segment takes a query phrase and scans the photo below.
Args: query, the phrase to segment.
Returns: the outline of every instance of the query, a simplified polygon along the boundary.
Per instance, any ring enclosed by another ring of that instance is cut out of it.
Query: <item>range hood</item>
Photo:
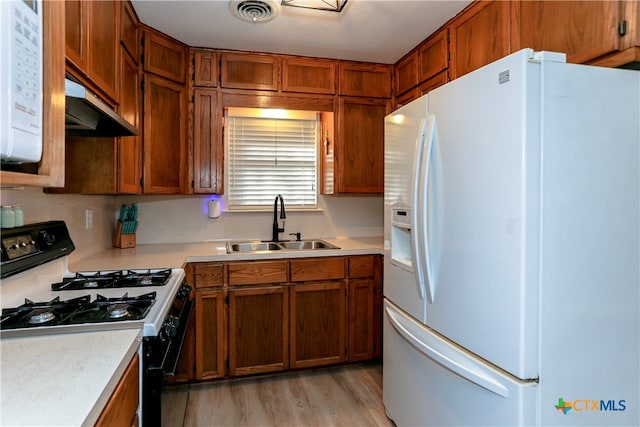
[[[66,112],[65,123],[66,135],[71,136],[104,137],[131,136],[137,135],[137,129],[130,123],[121,116],[112,108],[88,90],[82,85],[67,78],[65,80],[65,87],[66,103],[65,108]]]

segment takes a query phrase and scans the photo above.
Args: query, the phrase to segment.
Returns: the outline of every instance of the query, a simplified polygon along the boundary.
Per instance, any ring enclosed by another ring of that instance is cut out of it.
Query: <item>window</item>
[[[314,112],[233,108],[228,108],[226,112],[225,125],[225,134],[227,149],[228,191],[228,207],[232,209],[273,206],[275,195],[282,194],[288,207],[315,208],[317,201],[317,159],[318,115]]]

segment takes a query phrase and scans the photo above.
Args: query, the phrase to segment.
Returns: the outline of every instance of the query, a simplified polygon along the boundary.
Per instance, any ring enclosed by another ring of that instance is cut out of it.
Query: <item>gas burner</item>
[[[162,286],[168,283],[172,272],[171,269],[150,269],[146,270],[103,271],[93,272],[79,272],[72,276],[63,278],[61,282],[51,284],[51,289],[55,291],[89,289],[118,288],[122,288],[150,286]]]
[[[43,324],[51,321],[57,318],[52,309],[36,309],[31,312],[28,318],[28,323],[36,325],[37,324]]]
[[[116,319],[125,317],[129,312],[129,305],[125,303],[118,303],[116,304],[110,305],[107,307],[107,311],[109,315],[109,318]]]
[[[122,282],[124,287],[145,286],[161,286],[167,283],[171,275],[171,269],[150,270],[128,270],[123,273]]]

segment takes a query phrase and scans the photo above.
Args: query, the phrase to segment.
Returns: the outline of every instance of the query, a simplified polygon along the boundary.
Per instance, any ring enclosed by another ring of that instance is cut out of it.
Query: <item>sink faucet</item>
[[[276,242],[279,241],[279,233],[285,231],[284,226],[284,219],[286,218],[284,201],[282,195],[278,194],[275,198],[274,202],[273,221],[272,237],[272,241]],[[278,198],[280,201],[280,219],[283,219],[282,228],[279,227],[278,220],[277,210]]]

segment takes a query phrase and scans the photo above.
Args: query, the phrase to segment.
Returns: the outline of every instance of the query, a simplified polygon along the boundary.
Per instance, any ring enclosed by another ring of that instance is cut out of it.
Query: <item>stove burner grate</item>
[[[54,283],[50,286],[53,291],[74,290],[78,290],[91,288],[96,289],[153,286],[162,286],[167,284],[172,273],[171,269],[149,269],[147,270],[128,270],[88,272],[79,272],[72,276],[63,278],[61,282]]]

